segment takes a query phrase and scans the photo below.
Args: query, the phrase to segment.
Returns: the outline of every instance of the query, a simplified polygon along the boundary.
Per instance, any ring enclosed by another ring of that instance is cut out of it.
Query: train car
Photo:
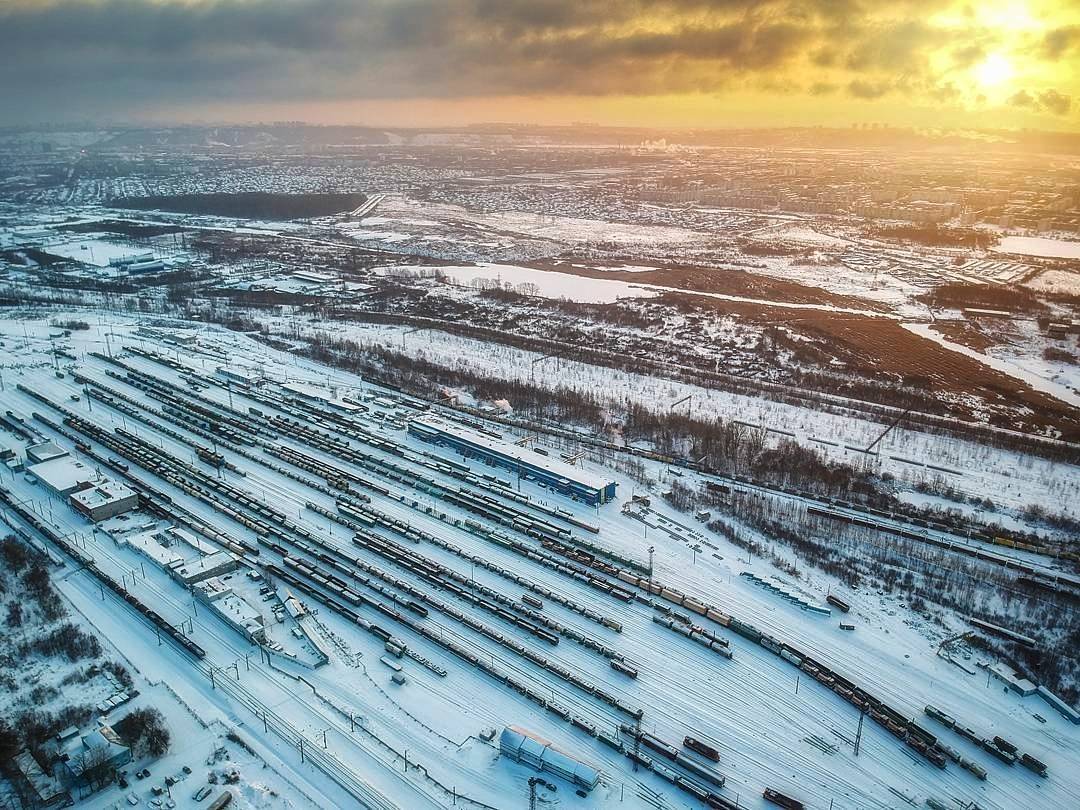
[[[682,754],[676,752],[674,759],[678,764],[694,776],[715,786],[722,788],[726,781],[726,776],[700,764],[696,761]]]
[[[710,760],[716,762],[720,762],[719,752],[714,748],[690,736],[686,736],[682,744],[687,748]]]
[[[637,669],[628,665],[621,661],[617,660],[610,660],[610,666],[611,668],[633,679],[637,678],[639,673]]]
[[[680,789],[692,795],[701,802],[706,802],[710,792],[701,786],[684,776],[676,775],[674,782]]]
[[[766,788],[763,792],[763,797],[766,801],[789,810],[804,810],[805,805],[800,801],[785,795],[771,788]]]
[[[850,604],[831,593],[826,596],[826,601],[840,610],[845,613],[849,612],[851,608]]]
[[[642,732],[639,738],[641,743],[665,757],[673,761],[677,760],[679,754],[678,749],[662,740],[647,732]]]
[[[1024,752],[1020,758],[1021,764],[1041,777],[1046,778],[1047,774],[1047,766],[1039,760]]]
[[[994,736],[993,741],[1000,749],[1014,755],[1017,753],[1017,746],[999,736]]]
[[[706,799],[706,805],[714,810],[740,810],[739,806],[735,803],[718,795],[710,792]]]
[[[1006,764],[1012,766],[1015,762],[1017,757],[1013,754],[1000,748],[990,740],[982,740],[982,748]]]

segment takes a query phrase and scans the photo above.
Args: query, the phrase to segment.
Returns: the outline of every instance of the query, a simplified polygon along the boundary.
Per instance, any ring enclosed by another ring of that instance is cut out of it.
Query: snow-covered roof
[[[548,741],[516,726],[507,726],[500,735],[500,749],[515,759],[523,762],[539,770],[550,771],[590,789],[599,784],[599,773],[596,769],[557,749]]]
[[[611,480],[604,479],[578,467],[573,466],[559,459],[534,453],[530,449],[493,436],[486,435],[458,423],[452,423],[432,415],[424,415],[412,419],[411,423],[433,430],[449,434],[478,447],[486,449],[520,463],[524,466],[538,468],[556,477],[576,482],[584,486],[601,491],[609,484]]]
[[[88,484],[102,480],[102,476],[95,470],[69,456],[63,456],[28,466],[27,471],[42,483],[57,492],[66,493],[76,490]]]

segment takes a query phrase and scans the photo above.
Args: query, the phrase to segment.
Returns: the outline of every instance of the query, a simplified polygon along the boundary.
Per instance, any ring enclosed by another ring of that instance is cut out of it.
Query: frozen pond
[[[635,297],[652,297],[658,293],[620,280],[596,279],[562,273],[545,271],[508,265],[482,263],[474,267],[452,267],[440,268],[441,272],[455,284],[469,285],[477,279],[497,281],[515,288],[524,284],[533,284],[537,288],[529,293],[557,299],[561,298],[586,303],[612,303],[620,298]]]

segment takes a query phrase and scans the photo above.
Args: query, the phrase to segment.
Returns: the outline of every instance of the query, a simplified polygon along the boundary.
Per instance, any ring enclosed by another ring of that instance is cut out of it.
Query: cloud
[[[1033,108],[1036,104],[1036,99],[1028,91],[1021,89],[1013,94],[1007,99],[1007,103],[1013,106],[1024,108]]]
[[[849,94],[855,98],[866,100],[873,100],[878,99],[888,94],[893,88],[888,82],[872,82],[861,79],[857,79],[850,82],[847,87]]]
[[[1059,116],[1064,116],[1070,111],[1071,105],[1071,97],[1052,89],[1041,92],[1038,98],[1039,105],[1045,110]]]
[[[1016,107],[1041,112],[1046,112],[1060,116],[1067,115],[1071,108],[1071,97],[1054,89],[1049,89],[1036,94],[1021,89],[1007,99],[1007,103]]]
[[[1056,28],[1049,31],[1045,34],[1042,44],[1042,53],[1046,59],[1055,61],[1063,57],[1075,47],[1080,45],[1080,25],[1070,25]]]
[[[954,76],[943,75],[932,56],[940,50],[961,66],[978,60],[991,36],[982,30],[935,27],[932,12],[956,0],[893,0],[886,9],[874,0],[0,0],[0,99],[13,121],[92,115],[117,116],[206,105],[281,104],[389,99],[631,95],[746,92],[824,95],[845,87],[849,96],[866,100],[904,94],[937,103],[954,103],[961,89],[941,91]],[[1074,32],[1063,27],[1048,35],[1043,49],[1056,57],[1072,46]],[[1037,102],[1049,111],[1068,104],[1068,95]]]
[[[979,44],[970,44],[956,48],[952,52],[952,58],[954,63],[957,67],[964,68],[972,66],[984,58],[986,54],[985,48]]]

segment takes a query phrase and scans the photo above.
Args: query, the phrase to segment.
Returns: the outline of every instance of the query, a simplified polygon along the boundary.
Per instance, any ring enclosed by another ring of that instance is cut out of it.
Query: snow
[[[1080,295],[1080,273],[1057,269],[1047,270],[1026,282],[1024,286],[1043,292],[1071,295]]]
[[[550,298],[560,298],[587,303],[612,303],[621,298],[636,297],[652,297],[665,292],[734,302],[749,303],[775,308],[813,310],[865,315],[871,317],[896,317],[871,310],[844,307],[828,304],[817,304],[758,298],[692,290],[654,284],[634,283],[611,279],[599,279],[554,271],[548,271],[503,264],[481,262],[474,266],[440,267],[438,272],[456,284],[469,285],[477,281],[496,282],[513,290],[523,284],[535,285],[540,295]],[[408,268],[398,267],[393,270],[397,272]]]
[[[997,252],[1012,253],[1043,257],[1060,258],[1080,258],[1080,241],[1071,241],[1042,237],[1016,236],[1005,236],[992,250]]]
[[[130,257],[148,252],[147,249],[98,237],[90,238],[66,239],[54,242],[50,241],[42,245],[41,249],[48,253],[72,259],[99,267],[107,267],[111,261]]]
[[[550,600],[544,615],[617,647],[642,673],[634,682],[612,671],[605,660],[566,639],[543,654],[645,711],[643,728],[677,744],[686,733],[717,743],[728,785],[723,795],[749,808],[765,808],[759,796],[766,785],[800,797],[812,807],[895,808],[894,788],[916,796],[953,797],[993,810],[1023,806],[1067,806],[1080,789],[1080,743],[1076,730],[1035,698],[1022,699],[937,657],[936,647],[949,628],[938,628],[889,599],[864,590],[853,597],[855,633],[841,632],[832,619],[810,615],[745,581],[743,570],[770,579],[779,573],[766,559],[744,562],[741,550],[675,512],[653,493],[653,510],[672,531],[649,531],[614,504],[594,510],[521,481],[520,492],[537,505],[555,505],[599,526],[596,541],[640,560],[655,545],[656,579],[693,593],[813,653],[914,718],[931,702],[974,726],[1009,738],[1051,766],[1048,781],[967,750],[992,772],[984,784],[952,765],[942,772],[914,760],[898,741],[868,721],[857,759],[844,739],[853,738],[859,715],[841,698],[810,681],[781,659],[735,636],[730,662],[653,624],[645,606],[621,603],[468,532],[455,522],[474,517],[444,503],[446,520],[423,510],[431,497],[383,478],[392,495],[371,494],[372,506],[622,622],[623,633],[608,631]],[[564,808],[654,807],[657,793],[670,808],[697,807],[689,797],[646,771],[632,772],[629,761],[367,606],[360,614],[406,636],[410,647],[449,670],[445,679],[404,658],[408,684],[395,687],[378,658],[386,654],[380,642],[326,608],[317,613],[334,660],[317,670],[269,667],[241,635],[193,604],[180,585],[149,565],[132,587],[169,622],[191,621],[195,640],[205,648],[217,680],[169,646],[157,647],[155,635],[112,596],[104,600],[87,572],[66,576],[58,587],[149,683],[171,690],[210,730],[181,725],[177,754],[195,768],[223,728],[235,729],[255,750],[254,758],[229,745],[242,777],[235,794],[249,806],[279,806],[257,788],[264,783],[281,797],[281,807],[338,807],[355,805],[333,782],[248,708],[259,705],[305,738],[308,753],[326,753],[397,807],[420,809],[453,804],[432,779],[498,809],[525,806],[529,770],[508,762],[477,737],[482,729],[520,724],[601,770],[602,784],[585,800],[559,781],[558,804]],[[431,332],[405,338],[410,351],[436,360],[502,370],[506,377],[587,386],[615,397],[665,403],[692,389],[702,409],[865,446],[881,425],[561,361],[531,365],[536,356]],[[77,384],[52,375],[48,321],[0,322],[6,364],[0,406],[25,416],[50,409],[15,389],[20,381],[106,429],[125,424],[178,460],[190,458],[190,445],[111,409],[104,402],[68,401]],[[280,392],[279,383],[297,382],[394,402],[394,396],[352,375],[265,347],[244,335],[203,326],[196,346],[167,348],[185,367],[210,378],[221,354],[264,371],[267,394]],[[309,501],[333,510],[334,500],[222,445],[217,448],[245,474],[223,473],[223,480],[268,503],[323,539],[432,593],[426,583],[351,543],[351,534],[304,507]],[[934,460],[972,459],[965,476],[1009,468],[1017,485],[1076,504],[1074,469],[988,450],[981,458],[962,443],[897,430],[885,442],[897,454],[913,454],[919,441]],[[424,622],[539,689],[610,733],[620,717],[600,702],[433,610]],[[136,551],[115,546],[68,509],[18,477],[2,485],[36,506],[115,575],[138,570]],[[79,369],[142,402],[152,404],[140,390],[103,374],[111,365],[86,353],[127,344],[163,350],[165,345],[135,333],[136,317],[110,315],[69,341]],[[360,424],[398,443],[398,452],[364,451],[408,465],[430,448],[372,414],[404,417],[412,410],[371,400]],[[428,542],[414,550],[505,594],[516,595],[521,586]],[[197,515],[248,541],[253,533],[147,471],[138,474]],[[394,347],[402,345],[401,330],[334,324],[341,334]],[[240,391],[212,385],[201,393],[223,406],[266,408]],[[640,484],[594,460],[583,460],[584,469],[609,474],[619,483],[619,501],[626,501]],[[797,587],[819,603],[836,580],[813,572]],[[128,355],[122,361],[167,382],[180,383],[175,370]],[[497,620],[445,592],[438,597],[492,625]],[[493,472],[481,464],[441,450],[440,454],[478,474]],[[304,334],[321,324],[291,317],[282,322]],[[691,551],[698,536],[716,545],[717,556]],[[988,478],[976,485],[996,498],[1004,480]],[[69,450],[72,443],[36,421],[34,426]],[[291,436],[275,440],[327,459]],[[523,643],[535,643],[512,625],[496,625]],[[926,722],[927,727],[961,749],[966,745]],[[179,759],[154,770],[155,778],[179,766]],[[664,482],[664,468],[650,464],[649,473]],[[259,562],[278,558],[265,546]]]
[[[783,223],[776,225],[771,225],[758,230],[749,232],[748,235],[761,240],[778,239],[816,245],[836,247],[848,246],[855,244],[850,240],[822,233],[806,224],[802,223]]]
[[[621,298],[634,297],[650,297],[657,294],[648,290],[644,285],[634,285],[623,281],[607,279],[594,279],[567,274],[499,264],[481,263],[473,267],[443,267],[438,270],[455,284],[468,285],[479,280],[509,285],[513,288],[523,284],[534,284],[545,298],[563,298],[575,301],[593,303],[612,303]]]

